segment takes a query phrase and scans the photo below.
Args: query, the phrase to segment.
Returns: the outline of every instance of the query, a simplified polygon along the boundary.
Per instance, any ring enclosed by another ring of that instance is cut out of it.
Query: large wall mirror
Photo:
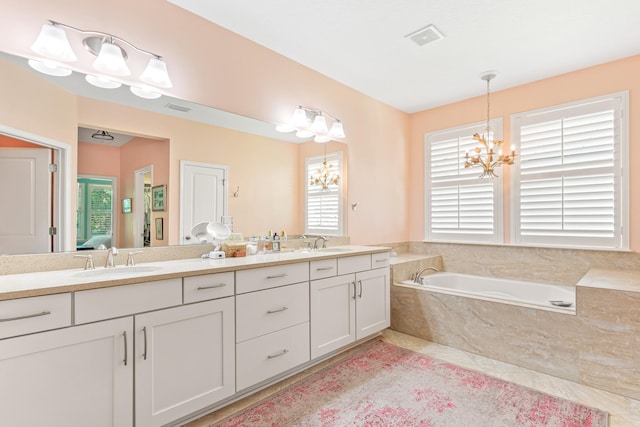
[[[324,152],[341,152],[344,163],[340,185],[346,200],[347,180],[347,146],[333,141],[325,145],[298,141],[288,134],[277,133],[271,124],[165,96],[155,100],[142,100],[130,94],[91,87],[80,74],[74,79],[44,76],[29,69],[24,59],[0,52],[0,68],[4,77],[0,85],[3,95],[0,100],[0,148],[42,149],[47,162],[55,163],[64,170],[47,182],[48,192],[34,198],[38,201],[30,213],[4,210],[0,235],[9,235],[21,226],[28,227],[33,215],[39,214],[55,225],[55,235],[46,235],[40,248],[24,243],[24,235],[0,244],[0,254],[55,252],[107,246],[132,247],[174,245],[184,241],[180,228],[181,161],[225,166],[229,174],[224,179],[226,203],[224,214],[233,217],[234,230],[248,236],[264,234],[267,230],[286,230],[289,235],[304,234],[305,189],[308,180],[304,159]],[[7,203],[28,191],[20,177],[9,175],[0,184],[0,194]],[[103,131],[125,140],[116,143],[91,137]],[[92,227],[111,239],[89,239],[87,229]],[[161,193],[162,209],[152,209]],[[109,202],[113,208],[109,215],[104,211]],[[65,179],[72,184],[65,188]]]

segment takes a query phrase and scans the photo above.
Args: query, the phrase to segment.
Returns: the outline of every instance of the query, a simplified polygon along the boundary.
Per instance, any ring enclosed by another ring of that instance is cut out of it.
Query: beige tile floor
[[[553,395],[574,401],[609,412],[610,416],[609,427],[640,427],[640,401],[628,398],[608,392],[523,368],[417,338],[386,329],[381,337],[384,341],[445,361]],[[299,374],[186,425],[188,427],[209,427],[215,422],[239,411],[297,381],[308,376],[327,365],[347,356],[357,348],[311,368]]]

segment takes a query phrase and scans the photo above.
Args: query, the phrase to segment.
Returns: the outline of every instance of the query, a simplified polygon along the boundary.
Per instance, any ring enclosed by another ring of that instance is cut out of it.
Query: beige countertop
[[[581,279],[577,284],[578,287],[587,287],[614,290],[632,292],[640,292],[640,270],[625,270],[603,269],[590,269]]]
[[[0,276],[0,301],[4,300],[85,290],[174,278],[281,265],[293,263],[384,252],[389,251],[388,247],[364,246],[353,246],[349,245],[309,251],[297,251],[262,254],[235,258],[213,259],[203,259],[199,258],[157,262],[150,262],[130,267],[119,266],[115,268],[98,267],[94,270],[75,269],[4,275]]]

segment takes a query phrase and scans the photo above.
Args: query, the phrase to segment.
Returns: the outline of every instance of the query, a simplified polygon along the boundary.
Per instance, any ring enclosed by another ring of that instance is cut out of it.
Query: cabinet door
[[[2,408],[0,412],[0,425],[16,427],[46,426],[51,427],[87,426],[98,427],[133,426],[133,319],[129,317],[9,339],[0,341],[0,400]]]
[[[235,392],[235,351],[234,296],[226,298],[152,312],[135,316],[136,346],[135,395],[136,427],[159,426],[181,418],[231,395]]]
[[[312,359],[337,349],[356,340],[355,322],[356,318],[355,308],[356,298],[355,274],[351,274],[313,281],[310,286],[311,352]]]
[[[356,322],[357,328],[356,339],[360,339],[382,330],[390,326],[390,281],[389,268],[382,268],[356,274],[356,279],[357,299]]]

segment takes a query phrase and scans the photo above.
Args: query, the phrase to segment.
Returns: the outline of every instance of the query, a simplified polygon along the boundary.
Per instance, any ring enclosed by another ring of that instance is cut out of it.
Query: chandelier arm
[[[131,47],[136,50],[149,56],[153,57],[157,59],[162,59],[162,56],[156,54],[146,50],[140,48],[131,43],[126,40],[114,35],[100,31],[86,30],[82,30],[78,28],[52,20],[48,20],[52,25],[70,29],[79,33],[84,34],[95,34],[114,39]]]

